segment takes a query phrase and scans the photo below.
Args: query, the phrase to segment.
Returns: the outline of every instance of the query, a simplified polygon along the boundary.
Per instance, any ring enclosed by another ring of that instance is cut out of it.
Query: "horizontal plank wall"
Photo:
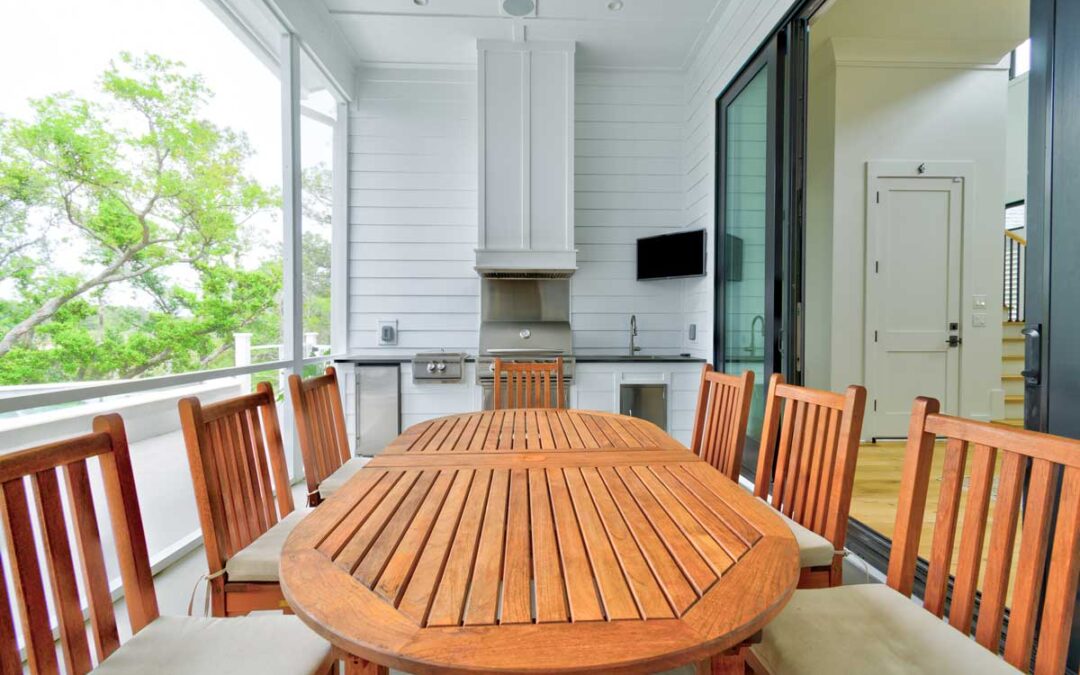
[[[713,336],[714,276],[715,267],[712,253],[715,240],[715,103],[718,97],[793,4],[795,0],[734,0],[723,7],[712,31],[689,63],[685,77],[685,121],[683,133],[684,219],[686,228],[695,229],[705,227],[709,232],[709,277],[686,281],[683,299],[684,324],[697,324],[697,339],[692,342],[683,337],[683,349],[699,357],[712,359]]]
[[[478,339],[479,281],[473,267],[477,237],[477,158],[476,71],[432,68],[368,67],[360,72],[350,124],[349,352],[364,354],[406,354],[438,348],[476,354]],[[624,353],[628,347],[630,314],[638,315],[638,343],[649,353],[679,353],[682,339],[682,281],[635,281],[635,239],[676,229],[684,224],[683,152],[684,84],[682,72],[579,71],[577,75],[575,134],[575,211],[579,269],[571,281],[575,352],[582,354]],[[399,342],[395,349],[377,345],[377,322],[382,319],[398,320]]]
[[[636,238],[676,230],[683,225],[682,130],[685,113],[681,72],[579,70],[576,77],[575,176],[576,238],[579,268],[572,281],[572,323],[574,330],[574,347],[576,354],[625,353],[629,346],[629,315],[636,314],[639,333],[636,343],[647,353],[679,353],[681,344],[683,280],[636,281]]]
[[[349,349],[351,353],[406,354],[435,349],[476,353],[479,318],[479,281],[473,267],[477,237],[477,170],[476,77],[475,70],[400,68],[366,68],[360,72],[350,123],[349,290],[350,294]],[[377,326],[381,319],[398,320],[399,338],[397,347],[378,347]]]

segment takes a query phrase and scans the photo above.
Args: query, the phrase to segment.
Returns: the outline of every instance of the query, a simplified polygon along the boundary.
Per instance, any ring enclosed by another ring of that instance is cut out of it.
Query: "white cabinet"
[[[697,393],[700,382],[702,363],[694,361],[659,362],[593,362],[583,363],[579,361],[575,366],[575,382],[571,390],[570,407],[619,413],[619,390],[623,385],[650,384],[663,384],[667,386],[667,409],[668,433],[684,444],[689,444],[695,411]]]
[[[511,270],[572,272],[577,267],[574,245],[574,43],[478,40],[479,191],[479,231],[476,267],[481,273]]]

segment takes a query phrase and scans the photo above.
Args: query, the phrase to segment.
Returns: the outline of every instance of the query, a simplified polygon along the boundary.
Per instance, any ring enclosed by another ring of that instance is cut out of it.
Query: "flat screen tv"
[[[637,280],[663,279],[702,276],[706,275],[706,231],[702,229],[642,238],[637,239]]]

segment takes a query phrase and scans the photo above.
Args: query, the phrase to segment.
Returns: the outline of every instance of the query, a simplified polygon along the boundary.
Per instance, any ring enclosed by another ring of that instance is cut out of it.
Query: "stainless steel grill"
[[[484,409],[491,409],[494,391],[494,361],[496,357],[511,362],[550,362],[561,356],[564,360],[564,398],[568,400],[569,386],[573,381],[575,365],[572,349],[572,335],[569,319],[569,283],[564,280],[511,280],[483,279],[481,293],[482,315],[477,366],[477,381],[483,389]]]

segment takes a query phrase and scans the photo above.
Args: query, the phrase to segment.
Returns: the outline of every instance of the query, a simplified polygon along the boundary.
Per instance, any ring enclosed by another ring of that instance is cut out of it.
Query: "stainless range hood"
[[[565,279],[577,270],[574,242],[574,42],[478,40],[479,177],[478,186],[479,227],[475,269],[483,277],[499,279]]]

